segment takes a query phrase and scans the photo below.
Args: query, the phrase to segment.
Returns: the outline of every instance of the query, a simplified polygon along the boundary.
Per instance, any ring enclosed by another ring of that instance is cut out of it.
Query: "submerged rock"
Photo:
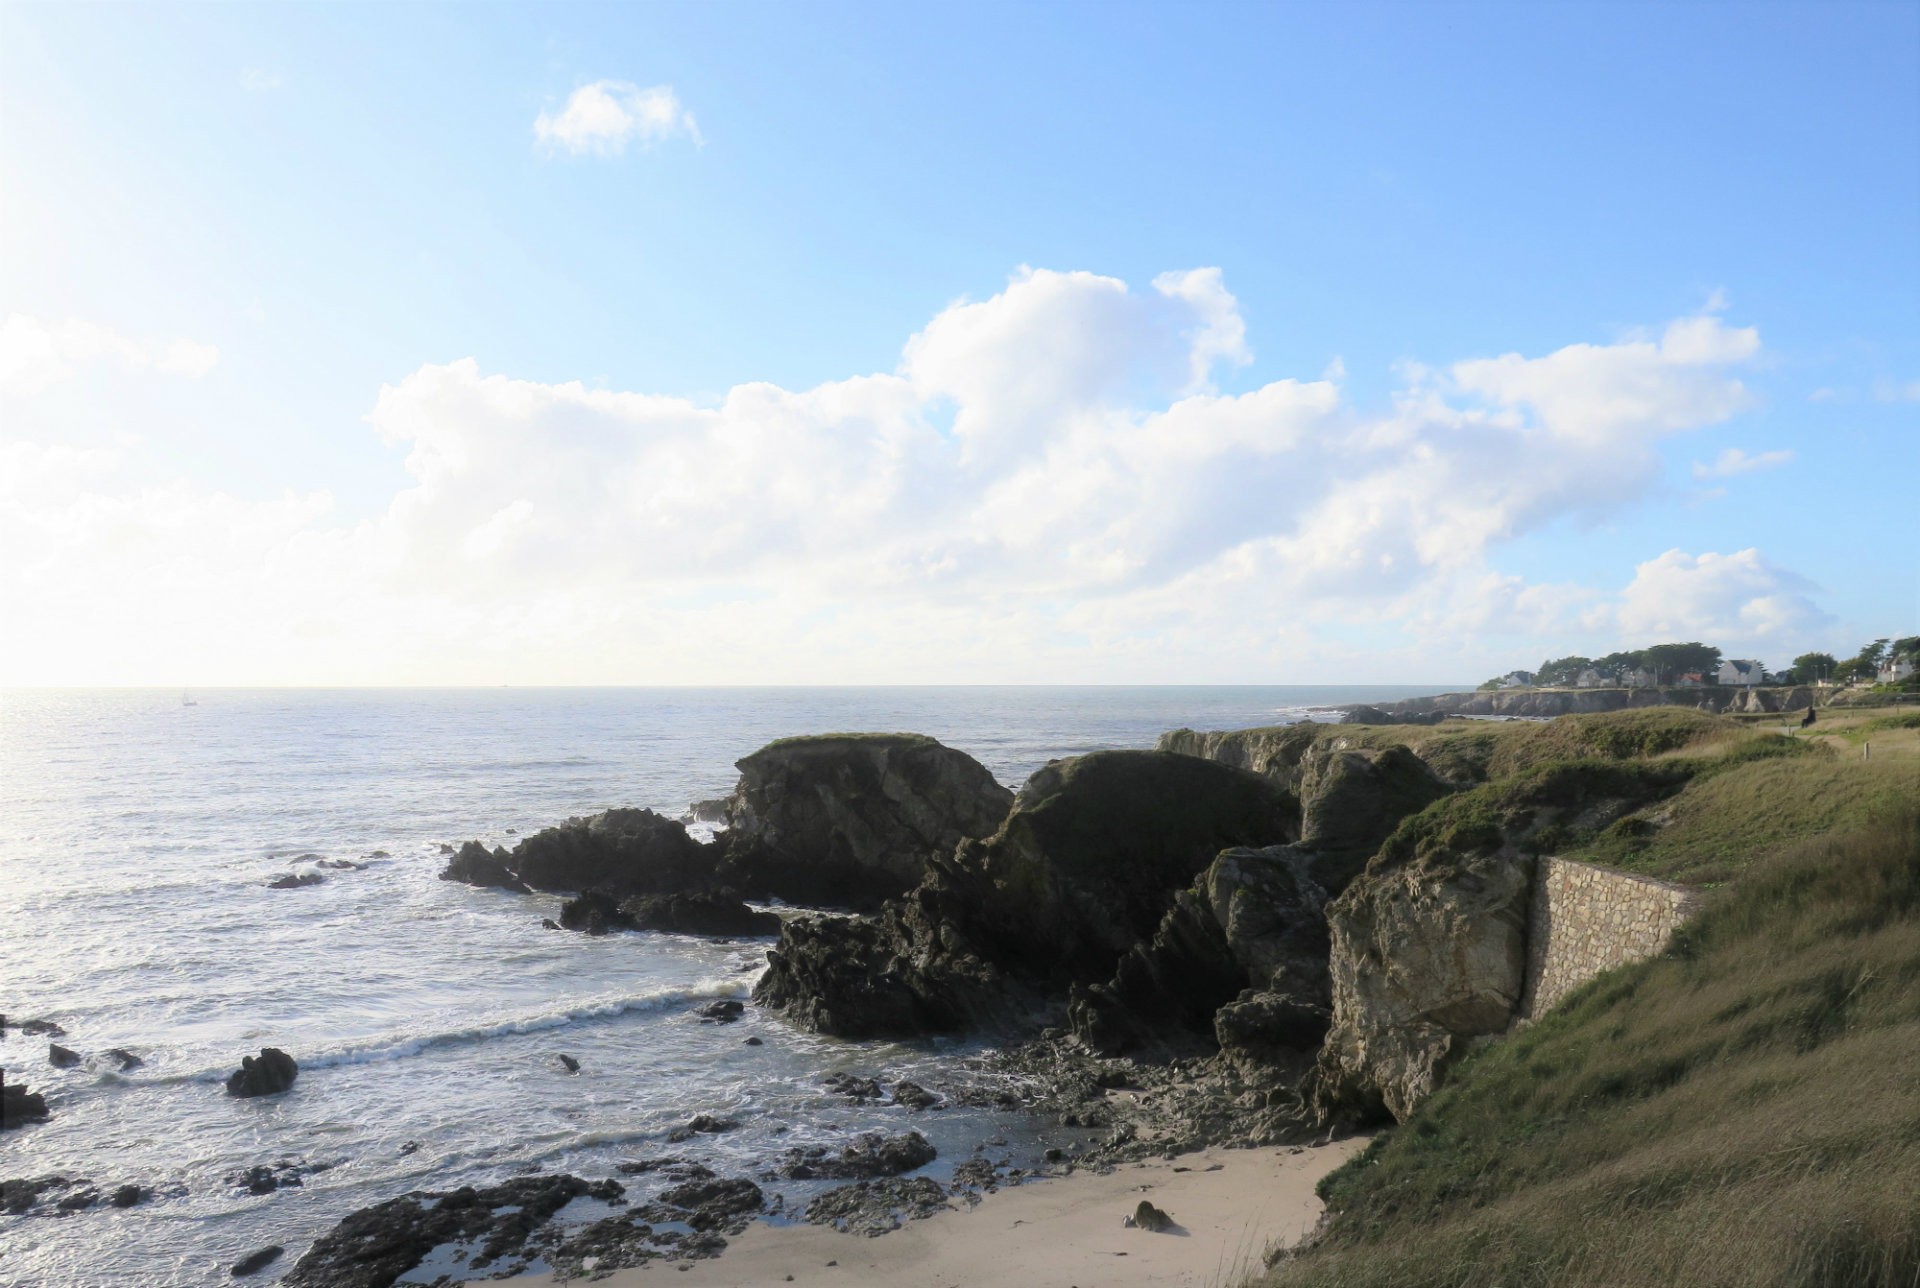
[[[938,1156],[935,1147],[916,1130],[890,1137],[877,1133],[864,1133],[836,1153],[824,1146],[790,1149],[776,1174],[787,1179],[856,1179],[898,1176],[932,1162]]]
[[[46,1036],[50,1038],[58,1038],[66,1036],[66,1032],[62,1026],[55,1022],[44,1019],[33,1019],[22,1022],[18,1027],[23,1036]]]
[[[228,1095],[238,1097],[251,1097],[281,1093],[291,1087],[297,1077],[298,1067],[293,1058],[279,1048],[264,1048],[258,1057],[243,1057],[241,1067],[227,1078],[225,1085]]]
[[[319,873],[305,873],[295,874],[289,873],[277,877],[267,882],[267,887],[273,889],[286,889],[307,887],[324,883],[325,877]]]
[[[55,1068],[70,1068],[78,1066],[81,1062],[81,1056],[76,1052],[57,1043],[49,1043],[49,1064]]]
[[[230,1270],[231,1277],[243,1277],[252,1275],[264,1269],[284,1254],[284,1247],[280,1245],[270,1245],[254,1252],[233,1265]]]
[[[872,904],[917,885],[931,860],[950,854],[962,840],[990,835],[1005,817],[1014,796],[971,756],[915,734],[844,734],[778,740],[738,762],[741,778],[725,809],[730,831],[721,879],[739,890],[802,903]]]
[[[124,1072],[143,1066],[145,1062],[143,1058],[136,1054],[123,1048],[113,1048],[103,1053],[104,1057],[114,1062],[119,1071]]]
[[[50,1115],[43,1095],[29,1091],[26,1086],[16,1083],[7,1083],[0,1090],[0,1127],[11,1129],[29,1122],[45,1122]]]

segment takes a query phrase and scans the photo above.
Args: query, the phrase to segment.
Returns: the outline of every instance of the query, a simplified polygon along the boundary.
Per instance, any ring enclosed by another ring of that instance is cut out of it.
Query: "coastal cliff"
[[[1575,714],[1591,714],[1667,706],[1686,707],[1714,713],[1760,713],[1800,711],[1827,701],[1822,692],[1808,686],[1772,687],[1699,686],[1695,687],[1555,689],[1518,688],[1450,693],[1348,709],[1344,718],[1347,723],[1393,724],[1411,717],[1428,719],[1450,715],[1517,718],[1551,718]]]

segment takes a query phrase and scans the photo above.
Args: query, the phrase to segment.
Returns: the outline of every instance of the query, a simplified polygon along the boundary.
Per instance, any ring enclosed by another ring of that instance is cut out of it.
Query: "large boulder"
[[[618,910],[622,918],[635,929],[710,936],[764,936],[778,934],[782,920],[777,914],[755,910],[740,898],[726,891],[693,891],[633,897],[621,903]]]
[[[0,1128],[11,1129],[29,1122],[44,1122],[50,1117],[43,1094],[30,1092],[25,1085],[8,1081],[0,1091]]]
[[[258,1057],[248,1056],[242,1058],[241,1067],[227,1077],[225,1085],[228,1095],[238,1097],[251,1097],[281,1093],[292,1086],[297,1076],[298,1066],[294,1059],[279,1048],[264,1048]]]
[[[745,893],[771,895],[794,902],[872,904],[915,887],[932,859],[951,854],[962,840],[990,835],[1006,816],[1013,795],[973,758],[925,736],[909,734],[843,734],[778,740],[736,763],[742,776],[725,809],[729,828],[722,880]]]
[[[755,999],[821,1031],[848,1036],[902,1035],[980,1026],[996,1018],[1017,1022],[1020,1003],[1110,976],[1118,956],[1153,934],[1170,905],[1224,847],[1291,841],[1298,833],[1298,805],[1290,793],[1267,778],[1209,761],[1166,752],[1104,752],[1053,763],[1031,776],[1000,828],[990,838],[962,843],[951,860],[935,861],[913,893],[889,904],[877,920],[788,921]]]
[[[712,879],[712,855],[677,822],[648,809],[615,809],[539,831],[523,839],[507,859],[517,879],[536,890],[556,892],[599,890],[620,897],[703,887]]]
[[[1337,894],[1402,820],[1448,794],[1451,788],[1418,756],[1403,744],[1380,749],[1350,747],[1343,737],[1319,742],[1302,760],[1299,793],[1302,804],[1302,846],[1322,855],[1314,864],[1316,879],[1328,890]]]

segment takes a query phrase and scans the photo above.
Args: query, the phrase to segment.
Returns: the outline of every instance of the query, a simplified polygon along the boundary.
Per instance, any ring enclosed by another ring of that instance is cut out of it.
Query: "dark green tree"
[[[1837,661],[1830,653],[1814,652],[1797,656],[1789,672],[1790,682],[1797,684],[1809,684],[1832,677]]]
[[[1583,656],[1571,655],[1563,658],[1548,660],[1536,671],[1535,684],[1541,687],[1571,687],[1581,672],[1594,664],[1592,660]]]
[[[1642,651],[1643,664],[1655,674],[1657,684],[1671,684],[1684,674],[1694,672],[1710,675],[1718,668],[1722,655],[1720,649],[1697,642],[1656,644]]]

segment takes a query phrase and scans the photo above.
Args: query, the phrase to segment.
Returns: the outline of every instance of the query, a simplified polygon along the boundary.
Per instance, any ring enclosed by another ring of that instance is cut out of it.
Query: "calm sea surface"
[[[535,1168],[607,1176],[619,1160],[663,1153],[665,1132],[699,1111],[739,1118],[741,1130],[672,1148],[728,1174],[746,1173],[780,1149],[908,1124],[898,1107],[853,1107],[819,1092],[820,1077],[838,1069],[938,1086],[962,1045],[847,1043],[806,1035],[754,1013],[733,1026],[702,1025],[690,1011],[704,999],[745,996],[764,961],[765,942],[543,932],[560,899],[482,891],[439,880],[442,842],[501,844],[572,815],[632,804],[678,816],[690,802],[730,791],[734,761],[775,737],[837,730],[924,732],[972,754],[1013,787],[1050,758],[1103,748],[1145,748],[1170,727],[1231,728],[1294,721],[1312,706],[1438,693],[1432,686],[1297,687],[194,691],[45,691],[0,693],[0,1010],[10,1022],[0,1053],[7,1077],[47,1093],[51,1122],[0,1134],[0,1178],[58,1174],[157,1187],[164,1196],[133,1210],[0,1218],[0,1284],[109,1285],[219,1284],[233,1261],[268,1242],[287,1245],[282,1270],[346,1212],[412,1189],[487,1183]],[[1015,1155],[1065,1135],[1047,1125],[955,1108],[912,1118],[942,1151],[937,1174],[998,1133]],[[252,1101],[225,1097],[223,1076],[263,1044],[286,1048],[302,1067],[291,1094]],[[89,1056],[124,1046],[146,1063],[123,1075],[96,1059],[69,1071],[49,1068],[46,1042],[11,1027],[44,1016],[66,1027],[63,1044]],[[297,1188],[254,1197],[227,1180],[236,1170],[280,1162],[332,1165]],[[316,869],[305,855],[367,862],[306,889],[268,890],[271,877]],[[554,1056],[564,1050],[582,1065],[569,1077]]]

